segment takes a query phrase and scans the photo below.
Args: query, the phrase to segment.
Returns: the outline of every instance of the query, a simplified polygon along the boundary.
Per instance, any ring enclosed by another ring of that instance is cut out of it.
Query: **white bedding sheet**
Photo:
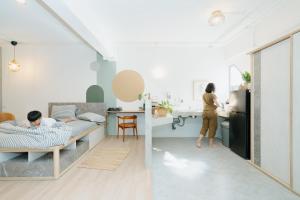
[[[98,125],[94,122],[87,121],[81,120],[77,120],[69,122],[66,124],[71,127],[72,127],[72,136],[76,136],[85,131],[93,127],[95,127]]]

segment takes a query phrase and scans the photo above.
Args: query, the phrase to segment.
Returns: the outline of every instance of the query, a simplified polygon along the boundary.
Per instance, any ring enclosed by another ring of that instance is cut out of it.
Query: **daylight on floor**
[[[300,83],[300,51],[300,0],[0,0],[0,200],[300,200],[300,103],[300,90],[296,88]]]

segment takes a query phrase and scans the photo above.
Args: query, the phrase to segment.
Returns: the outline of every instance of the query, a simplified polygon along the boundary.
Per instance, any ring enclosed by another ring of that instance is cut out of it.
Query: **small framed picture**
[[[193,100],[196,101],[200,100],[201,102],[202,98],[203,93],[204,94],[206,87],[209,82],[210,81],[204,80],[194,80],[193,83]]]

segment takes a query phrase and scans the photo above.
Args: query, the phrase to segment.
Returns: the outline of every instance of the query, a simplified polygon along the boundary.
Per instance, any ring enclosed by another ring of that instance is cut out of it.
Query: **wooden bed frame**
[[[37,159],[46,154],[49,153],[53,155],[53,176],[40,176],[36,177],[26,176],[22,177],[6,176],[1,176],[0,180],[42,180],[57,179],[65,173],[77,163],[81,160],[81,158],[100,142],[105,136],[105,128],[104,124],[102,125],[98,125],[82,132],[78,136],[71,137],[67,145],[52,146],[52,147],[42,149],[34,148],[33,149],[29,148],[0,148],[0,154],[13,154],[28,153],[28,162],[32,162]],[[60,151],[66,149],[76,149],[76,143],[81,140],[88,141],[89,146],[87,151],[86,151],[81,155],[72,163],[65,169],[61,171],[60,164]],[[80,109],[79,114],[86,112],[92,112],[104,115],[106,110],[105,104],[101,103],[49,103],[49,116],[53,105],[76,105]],[[11,158],[17,157],[14,154]],[[9,160],[9,158],[4,160],[4,161]]]

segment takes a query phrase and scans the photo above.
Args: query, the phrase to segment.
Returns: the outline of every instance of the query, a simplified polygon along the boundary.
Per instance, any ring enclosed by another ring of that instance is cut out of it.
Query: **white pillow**
[[[99,115],[95,113],[88,112],[86,113],[85,113],[78,115],[78,119],[84,120],[88,121],[102,123],[100,122],[105,122],[105,117],[101,115]]]
[[[0,124],[0,128],[9,129],[11,129],[15,127],[15,126],[10,123],[6,122],[4,122]]]
[[[7,123],[11,124],[11,125],[15,126],[19,125],[17,123],[17,121],[13,120],[8,120],[10,121],[6,121],[0,122],[0,124]]]
[[[56,120],[52,118],[42,118],[41,122],[41,126],[52,127],[56,122]]]

